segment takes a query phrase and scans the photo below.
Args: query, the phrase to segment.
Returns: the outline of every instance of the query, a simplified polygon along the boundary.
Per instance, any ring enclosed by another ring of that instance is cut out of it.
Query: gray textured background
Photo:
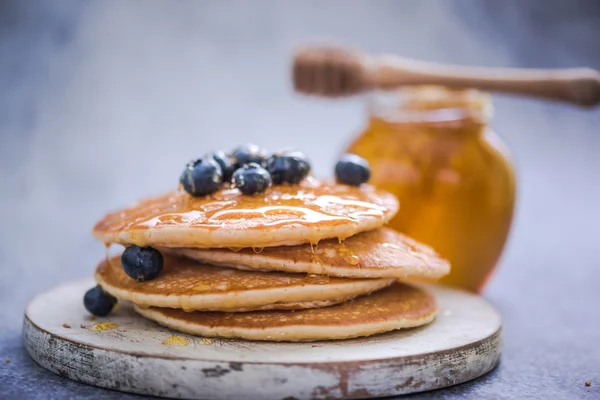
[[[364,105],[360,99],[335,102],[298,97],[289,89],[288,66],[292,46],[308,39],[331,38],[375,52],[392,52],[434,61],[505,66],[543,67],[590,66],[600,69],[600,1],[521,0],[503,1],[255,1],[165,2],[151,1],[0,1],[0,305],[0,398],[127,398],[131,397],[74,383],[41,369],[29,359],[21,344],[22,311],[30,297],[60,282],[90,275],[105,249],[91,238],[90,228],[106,211],[173,186],[185,161],[212,148],[226,148],[251,140],[272,148],[292,145],[309,153],[318,174],[330,174],[333,158],[364,121]],[[484,295],[501,310],[505,323],[505,350],[500,368],[477,381],[419,396],[433,398],[591,399],[600,397],[600,262],[597,256],[600,236],[600,111],[586,112],[565,106],[497,96],[495,126],[513,149],[518,166],[520,192],[515,226],[500,267]]]

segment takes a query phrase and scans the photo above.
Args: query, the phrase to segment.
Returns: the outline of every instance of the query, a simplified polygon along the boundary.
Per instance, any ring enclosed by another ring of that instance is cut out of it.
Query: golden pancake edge
[[[200,262],[248,270],[273,270],[300,273],[322,274],[340,277],[365,278],[437,279],[447,274],[450,269],[449,263],[428,246],[420,243],[392,229],[386,227],[362,233],[348,238],[342,243],[335,239],[324,240],[316,246],[307,245],[264,248],[258,255],[253,249],[244,249],[237,251],[226,249],[205,249],[183,248],[161,249],[165,252],[184,256]]]
[[[354,300],[329,307],[295,311],[257,311],[242,313],[196,312],[187,313],[181,310],[149,307],[145,309],[134,306],[135,311],[145,317],[175,330],[201,336],[239,339],[296,342],[356,338],[401,329],[421,326],[433,321],[437,312],[436,300],[431,294],[420,288],[401,283],[397,283],[368,296],[360,297]]]
[[[329,306],[377,291],[393,283],[394,279],[350,279],[279,272],[251,272],[205,265],[187,259],[164,255],[164,266],[160,275],[155,279],[139,283],[124,272],[118,256],[103,261],[97,266],[95,278],[105,291],[121,300],[130,301],[142,307],[154,307],[177,308],[187,311],[206,310],[234,312],[261,309],[299,309]]]

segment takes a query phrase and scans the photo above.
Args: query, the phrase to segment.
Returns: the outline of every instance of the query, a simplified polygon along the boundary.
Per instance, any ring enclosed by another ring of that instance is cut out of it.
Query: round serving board
[[[85,291],[95,285],[91,279],[62,285],[36,297],[27,307],[24,325],[24,341],[28,352],[37,363],[55,373],[76,381],[121,391],[176,398],[225,399],[306,399],[315,398],[340,399],[380,397],[436,389],[471,380],[493,369],[499,363],[501,322],[499,314],[481,297],[456,290],[432,286],[440,304],[440,311],[435,321],[428,326],[351,340],[302,343],[279,343],[236,340],[207,339],[175,332],[147,320],[134,313],[128,304],[122,304],[108,317],[91,321],[81,302]],[[180,347],[162,343],[173,335],[185,337],[188,344]],[[96,323],[111,322],[113,329],[99,330]]]

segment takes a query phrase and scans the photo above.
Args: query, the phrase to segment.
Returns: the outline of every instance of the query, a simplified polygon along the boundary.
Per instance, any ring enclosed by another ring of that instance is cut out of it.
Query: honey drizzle
[[[309,273],[306,277],[305,281],[310,284],[315,284],[324,285],[329,283],[331,278],[327,275],[322,275]]]
[[[343,185],[331,185],[320,182],[312,178],[307,178],[299,185],[281,185],[270,188],[264,196],[244,196],[236,189],[226,189],[209,196],[195,198],[177,190],[158,198],[148,199],[120,212],[111,214],[97,225],[96,229],[103,231],[115,231],[133,229],[142,229],[178,225],[218,229],[227,224],[248,225],[248,229],[259,228],[267,226],[312,225],[320,226],[325,223],[334,225],[345,224],[358,224],[359,218],[366,216],[383,216],[387,209],[377,203],[378,195],[371,189],[361,189]],[[260,224],[253,225],[253,220]]]
[[[339,255],[349,264],[355,266],[359,264],[359,257],[341,241],[341,242],[337,249]]]
[[[328,275],[324,275],[325,269],[322,261],[318,253],[318,241],[314,243],[311,240],[310,244],[311,250],[311,265],[309,266],[309,270],[306,277],[305,276],[305,281],[310,284],[327,284],[331,281]]]
[[[111,263],[110,250],[111,244],[109,241],[108,243],[104,243],[105,245],[105,260],[108,265],[112,265],[109,263]]]
[[[309,274],[316,274],[320,275],[325,273],[325,270],[321,258],[317,252],[313,252],[315,253],[311,253],[311,262],[309,268]]]
[[[195,311],[191,305],[190,296],[180,296],[179,299],[179,305],[182,310],[186,312],[191,312]]]

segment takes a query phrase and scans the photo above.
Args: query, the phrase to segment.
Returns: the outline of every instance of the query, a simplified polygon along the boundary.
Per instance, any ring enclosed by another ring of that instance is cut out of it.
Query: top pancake
[[[164,251],[180,255],[209,264],[226,266],[240,269],[273,270],[319,274],[341,277],[364,278],[437,279],[449,273],[450,267],[449,263],[438,255],[433,249],[410,238],[390,228],[383,228],[361,233],[351,237],[341,243],[336,239],[324,240],[315,247],[308,245],[264,248],[258,255],[253,249],[243,249],[239,251],[232,251],[228,249],[202,249],[188,248],[164,249]]]
[[[192,197],[181,189],[159,197],[146,199],[124,209],[109,214],[96,224],[93,233],[96,238],[105,243],[118,243],[126,245],[176,247],[215,248],[236,248],[284,246],[318,242],[323,239],[334,238],[344,239],[357,233],[379,228],[395,215],[399,207],[397,199],[393,195],[365,184],[358,187],[326,183],[309,177],[297,185],[279,185],[271,187],[263,195],[249,196],[241,194],[238,189],[225,189],[208,196]]]

